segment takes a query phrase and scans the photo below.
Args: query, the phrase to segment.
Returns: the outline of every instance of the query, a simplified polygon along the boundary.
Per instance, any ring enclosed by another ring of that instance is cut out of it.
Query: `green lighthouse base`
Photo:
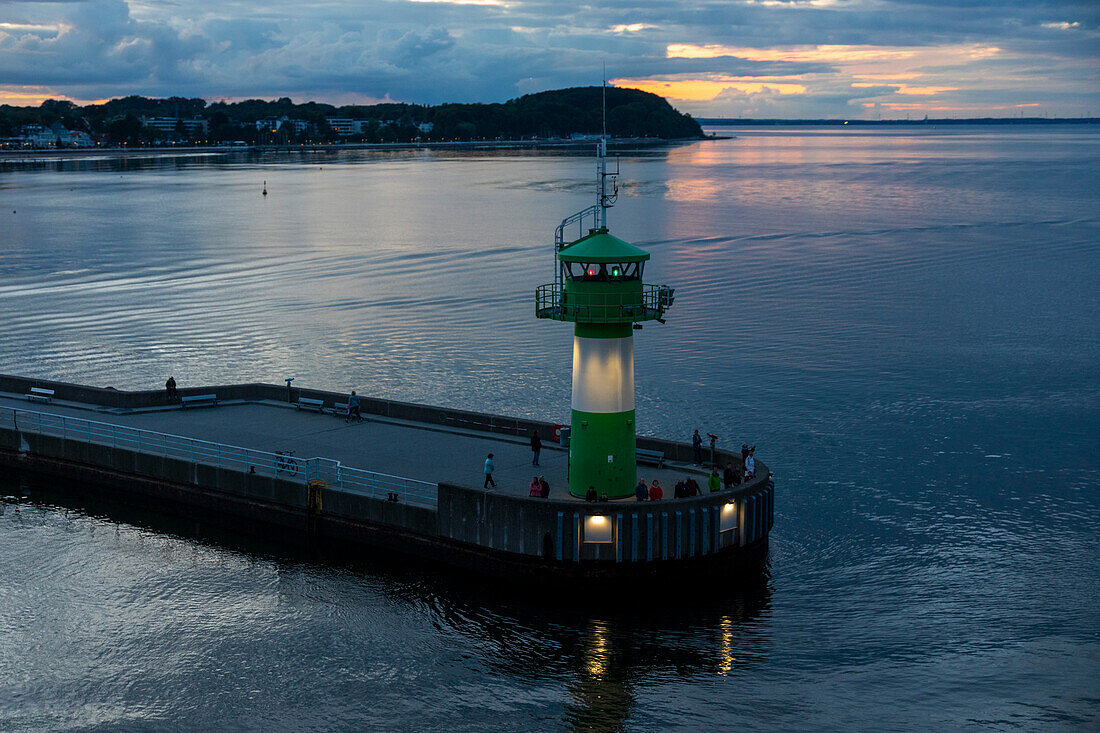
[[[569,493],[579,498],[584,498],[590,486],[594,487],[598,496],[605,493],[612,499],[633,496],[636,480],[636,452],[635,411],[612,413],[596,413],[573,410],[569,450]]]

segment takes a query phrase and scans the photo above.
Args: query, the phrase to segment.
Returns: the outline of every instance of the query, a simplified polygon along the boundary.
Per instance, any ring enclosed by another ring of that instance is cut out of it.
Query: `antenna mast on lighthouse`
[[[604,63],[602,85],[602,131],[597,150],[597,220],[596,224],[598,228],[607,228],[606,214],[608,208],[613,206],[617,197],[617,177],[619,173],[617,164],[614,173],[608,173],[606,165],[606,145],[607,141],[606,120],[606,65]],[[607,194],[607,180],[610,176],[612,180],[612,194]]]

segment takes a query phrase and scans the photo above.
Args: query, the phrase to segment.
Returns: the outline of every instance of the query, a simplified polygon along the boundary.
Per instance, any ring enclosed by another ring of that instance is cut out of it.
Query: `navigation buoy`
[[[263,186],[262,195],[266,197],[268,193],[266,186],[266,179],[263,184]]]

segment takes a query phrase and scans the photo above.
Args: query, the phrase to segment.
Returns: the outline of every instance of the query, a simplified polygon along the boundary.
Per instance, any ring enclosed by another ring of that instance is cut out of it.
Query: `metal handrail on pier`
[[[437,504],[437,484],[345,466],[336,460],[322,457],[298,458],[286,453],[263,451],[53,413],[6,407],[0,407],[0,425],[27,433],[78,440],[94,444],[135,450],[142,453],[184,460],[196,464],[238,470],[306,484],[314,480],[322,480],[330,487],[372,498],[386,500],[396,496],[401,502],[434,508]]]

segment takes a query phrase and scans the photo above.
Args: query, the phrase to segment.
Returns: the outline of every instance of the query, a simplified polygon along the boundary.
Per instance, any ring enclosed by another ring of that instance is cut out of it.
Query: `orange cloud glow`
[[[723,92],[730,89],[749,94],[771,92],[783,95],[794,94],[804,94],[807,90],[804,85],[790,82],[778,82],[750,77],[719,78],[676,80],[633,79],[614,79],[611,83],[618,87],[629,87],[680,100],[699,101],[712,100]]]
[[[798,46],[786,48],[756,48],[729,46],[714,44],[699,45],[691,44],[671,44],[666,47],[666,55],[670,58],[688,58],[697,59],[733,57],[759,61],[808,62],[840,62],[892,60],[909,58],[915,54],[912,49],[903,47],[890,47],[839,45]]]
[[[0,104],[7,104],[15,106],[36,106],[49,99],[69,101],[79,105],[96,104],[102,104],[109,99],[101,99],[85,100],[58,93],[47,87],[33,86],[20,86],[18,87],[0,87]]]
[[[1002,54],[1001,49],[991,45],[959,44],[932,46],[809,45],[763,48],[713,44],[679,43],[666,45],[666,56],[670,58],[701,59],[735,58],[760,62],[802,64],[824,64],[831,68],[819,70],[793,69],[790,75],[773,73],[767,78],[723,76],[706,74],[696,78],[672,77],[665,79],[619,80],[624,84],[684,101],[713,101],[725,90],[732,89],[746,93],[806,94],[847,83],[856,88],[891,87],[881,95],[932,96],[961,89],[954,82],[968,78],[962,70],[970,63]],[[869,96],[881,96],[873,91]]]

